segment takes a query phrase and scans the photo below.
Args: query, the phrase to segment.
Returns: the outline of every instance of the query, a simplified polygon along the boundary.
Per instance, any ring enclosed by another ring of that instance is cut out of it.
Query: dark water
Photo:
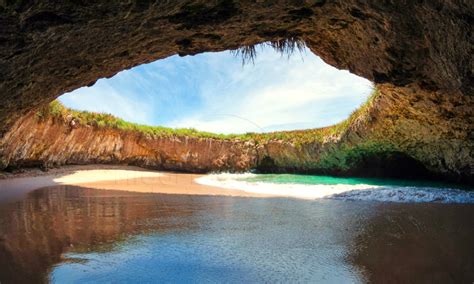
[[[39,282],[75,283],[90,282],[140,282],[221,282],[242,283],[267,282],[348,283],[372,281],[378,283],[472,283],[474,279],[474,206],[470,204],[400,204],[362,201],[269,199],[148,194],[98,190],[69,186],[59,186],[33,191],[22,201],[0,205],[0,283]]]

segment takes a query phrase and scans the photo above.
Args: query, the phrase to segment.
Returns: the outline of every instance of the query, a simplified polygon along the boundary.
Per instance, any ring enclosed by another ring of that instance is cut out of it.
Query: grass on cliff
[[[247,133],[253,138],[259,140],[268,140],[275,139],[289,141],[299,144],[308,143],[317,141],[321,142],[326,138],[339,136],[346,132],[351,125],[354,125],[357,120],[364,120],[370,109],[374,101],[380,94],[379,90],[374,87],[371,94],[368,98],[361,106],[352,112],[348,118],[341,122],[330,126],[320,128],[288,131],[282,131],[266,133]]]
[[[345,132],[352,124],[353,126],[356,121],[357,120],[366,119],[366,115],[368,114],[371,107],[376,98],[380,95],[380,91],[376,88],[374,87],[370,95],[366,101],[360,106],[352,112],[348,118],[341,122],[332,126],[331,127],[333,133],[335,134],[339,134]]]
[[[230,135],[216,134],[197,130],[193,128],[172,128],[157,126],[151,126],[138,124],[126,121],[110,114],[75,110],[66,108],[63,104],[56,100],[41,108],[36,115],[40,120],[44,120],[51,118],[65,122],[68,121],[74,120],[82,126],[91,126],[97,128],[103,128],[116,129],[126,131],[131,131],[138,132],[155,136],[185,136],[209,138],[231,138]]]
[[[79,111],[67,108],[56,100],[38,110],[36,114],[39,120],[46,120],[50,118],[63,122],[67,122],[73,120],[80,125],[103,129],[116,129],[124,131],[128,131],[137,132],[154,136],[184,136],[202,138],[229,139],[254,140],[256,142],[266,142],[270,140],[282,140],[300,144],[323,141],[327,137],[336,137],[342,135],[357,119],[363,119],[368,112],[373,101],[380,94],[375,88],[367,101],[350,115],[349,118],[337,124],[327,127],[303,130],[262,133],[228,134],[219,134],[197,130],[193,128],[172,128],[157,126],[152,126],[144,125],[128,122],[122,119],[109,114],[84,111]]]

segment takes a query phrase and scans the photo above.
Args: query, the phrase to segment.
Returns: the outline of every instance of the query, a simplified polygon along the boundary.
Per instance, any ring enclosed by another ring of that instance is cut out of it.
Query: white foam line
[[[427,202],[450,203],[474,203],[474,192],[463,191],[456,189],[442,188],[420,187],[384,186],[362,184],[351,185],[347,184],[336,184],[332,185],[320,184],[305,184],[289,183],[285,184],[279,183],[244,181],[257,175],[249,173],[243,174],[225,174],[212,174],[195,179],[197,183],[205,185],[254,193],[277,196],[282,196],[306,199],[312,199],[327,198],[345,200],[360,200],[390,202]]]
[[[278,196],[286,196],[305,199],[312,199],[328,197],[338,193],[342,193],[351,190],[361,190],[377,188],[378,186],[364,184],[354,185],[347,185],[343,184],[329,185],[317,184],[313,185],[301,184],[282,184],[263,182],[249,182],[241,180],[242,179],[256,176],[253,174],[212,174],[195,179],[197,183],[205,185],[237,190],[241,190],[246,192]]]
[[[463,191],[458,189],[442,188],[418,187],[384,187],[374,190],[352,191],[348,191],[334,195],[330,198],[336,199],[349,200],[363,200],[372,201],[395,202],[409,203],[410,202],[424,202],[447,203],[474,203],[474,192]]]

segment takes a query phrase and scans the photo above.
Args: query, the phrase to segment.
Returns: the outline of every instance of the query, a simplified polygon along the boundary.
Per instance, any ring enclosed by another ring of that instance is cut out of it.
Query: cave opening
[[[107,278],[115,282],[151,282],[154,278],[170,282],[203,281],[319,282],[434,282],[465,282],[474,280],[473,245],[473,192],[474,178],[474,101],[472,28],[474,1],[236,1],[232,0],[124,1],[0,1],[0,210],[0,264],[0,281],[66,282]]]
[[[306,48],[303,43],[297,42],[292,46],[276,47],[270,43],[248,46],[235,50],[206,53],[190,56],[174,56],[125,70],[110,78],[98,80],[93,86],[83,87],[59,97],[59,101],[68,108],[89,112],[106,113],[129,122],[154,127],[169,127],[173,133],[185,133],[180,129],[192,129],[198,132],[208,132],[218,135],[233,135],[263,133],[296,132],[298,137],[305,136],[305,132],[312,134],[311,129],[333,128],[350,120],[350,115],[358,119],[361,111],[377,91],[373,83],[366,79],[328,65],[319,57]],[[357,149],[358,155],[351,153],[344,157],[345,162],[329,168],[306,168],[278,163],[272,156],[263,156],[253,169],[261,173],[277,173],[326,174],[338,176],[357,176],[403,178],[433,178],[432,174],[417,160],[394,149],[385,149],[375,152]],[[97,126],[97,122],[93,121],[92,125]],[[273,138],[286,137],[277,135]]]
[[[68,113],[58,119],[68,124],[53,124],[51,120],[35,122],[32,118],[41,107],[63,94],[85,86],[91,86],[100,78],[108,78],[125,69],[166,58],[242,48],[265,42],[285,48],[285,42],[304,41],[309,50],[331,65],[373,81],[382,94],[359,119],[351,120],[338,129],[336,139],[330,130],[312,131],[291,145],[307,145],[311,140],[322,147],[316,152],[309,152],[304,162],[288,159],[302,154],[295,148],[295,155],[274,160],[278,166],[292,162],[299,169],[322,166],[332,169],[341,164],[345,164],[353,146],[358,145],[364,150],[401,152],[419,161],[431,171],[452,180],[472,182],[473,149],[472,134],[472,91],[470,63],[472,57],[470,36],[469,5],[442,5],[432,2],[404,2],[363,4],[354,2],[308,1],[286,2],[270,5],[265,1],[251,1],[244,4],[237,1],[199,1],[140,3],[121,2],[116,5],[69,3],[42,4],[32,1],[22,2],[8,1],[1,4],[3,29],[0,65],[2,100],[0,104],[0,169],[26,160],[57,164],[121,161],[131,161],[138,165],[155,165],[168,169],[167,154],[151,152],[155,160],[144,162],[146,154],[129,152],[120,140],[110,150],[103,144],[94,144],[95,139],[112,139],[111,132],[100,132],[97,127],[102,123],[83,124]],[[87,149],[104,157],[90,156],[81,143],[48,145],[48,137],[40,136],[50,130],[53,125],[58,132],[49,134],[62,139],[72,139],[79,133],[94,131],[90,138]],[[219,159],[217,168],[229,168],[233,161]],[[280,123],[263,124],[256,122],[266,132]],[[17,143],[37,134],[35,143]],[[110,96],[103,105],[112,106],[118,100]],[[134,107],[133,119],[146,109]],[[54,153],[63,149],[68,155],[58,157]],[[278,155],[266,143],[268,155]],[[253,112],[272,119],[259,108]],[[117,120],[113,126],[131,126]],[[251,132],[259,128],[247,121]],[[254,160],[242,168],[255,167]],[[137,100],[133,99],[122,103],[133,104]],[[297,115],[317,112],[299,111]],[[255,122],[254,118],[244,115],[245,119]],[[150,125],[164,125],[159,120]],[[277,105],[274,99],[266,105]],[[317,107],[316,102],[304,104]],[[61,114],[61,108],[56,107],[55,112]]]
[[[377,128],[372,122],[385,120],[377,110],[384,103],[381,94],[384,86],[327,64],[299,41],[286,40],[281,46],[271,42],[226,51],[203,53],[192,56],[176,55],[122,71],[111,77],[98,80],[95,84],[77,89],[40,108],[35,115],[41,128],[51,123],[62,130],[54,130],[57,137],[67,133],[63,139],[72,139],[84,130],[89,131],[90,149],[82,150],[82,141],[76,145],[80,150],[74,150],[62,162],[48,157],[54,156],[56,145],[49,145],[47,137],[34,138],[29,154],[24,157],[15,157],[15,163],[6,162],[5,170],[32,167],[46,169],[64,164],[101,163],[124,163],[175,171],[195,172],[255,170],[264,173],[282,173],[319,174],[339,176],[353,176],[437,179],[430,170],[413,154],[400,148],[390,140],[369,128]],[[230,140],[233,146],[211,147],[216,152],[210,163],[199,158],[205,146],[200,142],[189,145],[188,139],[217,139],[219,144]],[[177,146],[169,137],[175,137],[185,145]],[[154,138],[146,142],[142,142],[141,135]],[[137,147],[145,147],[147,153],[136,152]],[[102,152],[101,157],[91,154],[91,150]],[[158,137],[168,137],[163,141]],[[157,151],[154,147],[164,147]]]
[[[231,51],[214,52],[182,57],[177,55],[139,66],[123,71],[108,79],[100,79],[93,86],[80,88],[59,97],[59,101],[69,108],[78,110],[111,114],[126,121],[143,125],[176,128],[190,128],[202,131],[223,134],[257,133],[320,128],[340,123],[367,100],[374,87],[371,81],[328,65],[300,42],[292,44],[281,47],[266,43]]]

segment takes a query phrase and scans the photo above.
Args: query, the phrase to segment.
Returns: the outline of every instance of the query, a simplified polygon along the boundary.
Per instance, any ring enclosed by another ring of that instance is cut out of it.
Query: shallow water
[[[255,193],[309,199],[327,198],[345,200],[357,200],[389,202],[401,202],[405,203],[420,202],[455,203],[474,203],[474,190],[466,187],[462,188],[458,185],[437,182],[389,179],[371,178],[351,178],[311,175],[279,174],[255,174],[251,173],[237,174],[222,173],[204,176],[195,180],[201,184]]]
[[[281,198],[249,198],[151,194],[99,190],[70,186],[56,186],[31,192],[23,201],[0,204],[0,282],[7,283],[49,281],[59,283],[100,282],[227,282],[231,283],[254,282],[356,283],[370,280],[380,282],[468,282],[474,279],[473,241],[474,231],[474,206],[470,204],[406,204],[320,199],[312,201]]]
[[[383,186],[383,185],[394,186],[407,186],[430,187],[435,187],[439,188],[446,187],[452,187],[456,185],[441,182],[422,180],[409,180],[399,179],[377,178],[347,177],[341,177],[318,175],[285,174],[252,174],[248,175],[243,174],[242,178],[248,181],[280,183],[319,184],[331,185],[338,184],[346,184],[348,185],[365,184]]]

